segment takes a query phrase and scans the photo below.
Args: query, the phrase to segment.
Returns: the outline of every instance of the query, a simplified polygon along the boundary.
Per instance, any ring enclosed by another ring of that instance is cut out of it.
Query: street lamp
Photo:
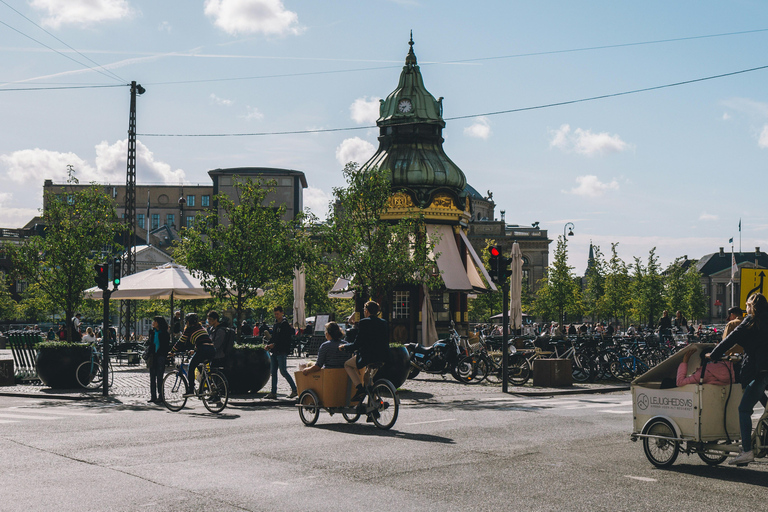
[[[179,208],[180,212],[179,225],[179,232],[183,226],[184,212],[184,205],[186,204],[186,200],[183,194],[183,188],[182,190],[182,194],[178,201]]]
[[[572,222],[569,222],[565,224],[563,234],[564,242],[566,238],[566,229],[568,231],[567,236],[574,236],[574,234],[573,230],[575,226]]]

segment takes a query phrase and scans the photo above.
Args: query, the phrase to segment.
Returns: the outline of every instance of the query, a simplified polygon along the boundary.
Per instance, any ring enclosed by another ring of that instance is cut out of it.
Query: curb
[[[612,387],[597,388],[583,389],[566,389],[550,391],[526,391],[520,392],[510,391],[506,394],[533,397],[570,395],[581,394],[597,394],[615,392],[626,391],[630,391],[630,386],[616,386]]]

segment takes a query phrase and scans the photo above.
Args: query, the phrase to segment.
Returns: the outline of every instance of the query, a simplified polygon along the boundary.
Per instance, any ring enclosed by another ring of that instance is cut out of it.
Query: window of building
[[[720,296],[725,295],[725,284],[723,283],[718,283],[717,286],[717,295]]]
[[[209,207],[210,205],[210,196],[208,195],[205,195],[201,196],[201,206],[205,207]]]
[[[152,214],[151,223],[151,229],[156,229],[160,227],[160,214]]]
[[[16,292],[20,294],[24,293],[28,287],[28,282],[24,280],[20,280],[16,281]]]
[[[186,204],[190,207],[194,207],[195,205],[195,196],[193,195],[188,195],[187,198]]]
[[[145,229],[145,215],[143,214],[137,214],[137,224],[139,228],[144,229]]]
[[[169,226],[174,227],[175,225],[175,214],[167,214],[166,217],[166,226]]]
[[[186,225],[189,229],[190,228],[194,226],[194,216],[187,216],[186,219]]]
[[[407,291],[394,291],[392,319],[404,319],[409,318],[410,314],[410,301],[409,303],[410,293]]]

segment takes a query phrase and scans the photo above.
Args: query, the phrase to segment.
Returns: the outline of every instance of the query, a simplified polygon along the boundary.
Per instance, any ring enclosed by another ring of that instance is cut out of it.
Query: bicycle
[[[91,351],[89,360],[82,363],[76,368],[76,377],[79,384],[86,389],[95,389],[103,385],[102,358],[101,354],[97,349],[96,343],[90,345]],[[114,373],[111,360],[108,365],[108,387],[112,386],[114,379]]]
[[[197,367],[201,374],[195,393],[195,396],[202,401],[206,409],[212,413],[219,413],[225,408],[228,402],[228,385],[225,376],[217,370],[210,367],[210,362],[204,362]],[[187,368],[190,354],[186,353],[172,371],[166,374],[163,379],[161,393],[161,398],[165,407],[174,412],[180,411],[185,406],[188,399],[186,393],[189,376]]]

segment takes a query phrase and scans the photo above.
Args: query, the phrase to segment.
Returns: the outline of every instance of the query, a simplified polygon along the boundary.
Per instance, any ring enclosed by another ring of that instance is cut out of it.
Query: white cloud
[[[376,122],[380,114],[380,98],[376,97],[370,98],[365,97],[356,99],[350,107],[351,119],[360,124],[372,124]]]
[[[758,146],[761,148],[768,148],[768,124],[764,125],[762,130],[759,136],[758,142]]]
[[[73,153],[64,153],[36,148],[17,151],[7,155],[0,155],[0,161],[7,169],[6,174],[10,180],[16,183],[35,184],[42,185],[43,179],[51,179],[55,182],[64,182],[67,178],[67,165],[71,165],[75,168],[76,176],[81,183],[97,182],[104,183],[117,183],[124,182],[125,178],[127,155],[127,139],[109,145],[105,140],[95,146],[95,158],[92,164]],[[169,164],[155,160],[153,153],[141,142],[137,140],[137,181],[145,182],[179,183],[185,179],[185,172],[180,169],[172,170]]]
[[[714,214],[710,214],[706,212],[701,212],[703,213],[699,216],[699,220],[710,221],[715,221],[719,219],[719,216]]]
[[[750,115],[756,115],[760,117],[768,117],[768,103],[753,100],[746,98],[731,98],[722,102],[723,105],[735,111]]]
[[[305,208],[309,209],[316,216],[321,219],[325,219],[328,213],[329,205],[333,198],[331,194],[327,193],[321,189],[315,187],[309,186],[304,192],[303,200]]]
[[[243,33],[262,33],[266,35],[274,35],[297,34],[303,30],[298,24],[298,17],[296,13],[285,9],[282,0],[206,0],[204,10],[205,14],[214,20],[214,24],[228,33],[233,35]]]
[[[731,116],[726,112],[724,112],[722,118],[722,120],[727,121],[731,119]]]
[[[248,121],[255,120],[260,120],[264,118],[264,115],[256,107],[246,106],[247,113],[239,117],[241,117]]]
[[[127,0],[33,0],[29,3],[33,8],[47,12],[47,16],[43,18],[42,25],[54,28],[69,24],[76,25],[88,25],[104,21],[116,20],[133,16],[134,11]]]
[[[346,139],[336,148],[336,159],[341,165],[345,165],[349,162],[356,162],[361,164],[367,161],[375,152],[375,148],[373,144],[358,137]]]
[[[464,134],[470,137],[485,139],[489,138],[491,134],[490,122],[486,116],[482,116],[477,119],[475,123],[470,126],[464,128]]]
[[[593,133],[589,130],[584,130],[580,128],[572,131],[568,124],[563,124],[559,129],[551,131],[552,135],[552,139],[550,142],[550,147],[554,147],[567,152],[574,152],[588,156],[592,156],[600,154],[616,152],[621,152],[631,148],[629,144],[625,142],[617,135],[611,135],[607,132]]]
[[[568,193],[588,197],[598,197],[603,195],[610,190],[618,190],[619,186],[618,182],[614,180],[609,183],[602,183],[594,174],[576,177],[577,186],[571,189]]]
[[[212,93],[211,92],[210,97],[212,102],[217,105],[224,106],[232,106],[234,102],[231,100],[221,98]]]
[[[160,23],[158,27],[158,31],[170,33],[172,32],[172,28],[171,24],[167,21],[164,21]]]

